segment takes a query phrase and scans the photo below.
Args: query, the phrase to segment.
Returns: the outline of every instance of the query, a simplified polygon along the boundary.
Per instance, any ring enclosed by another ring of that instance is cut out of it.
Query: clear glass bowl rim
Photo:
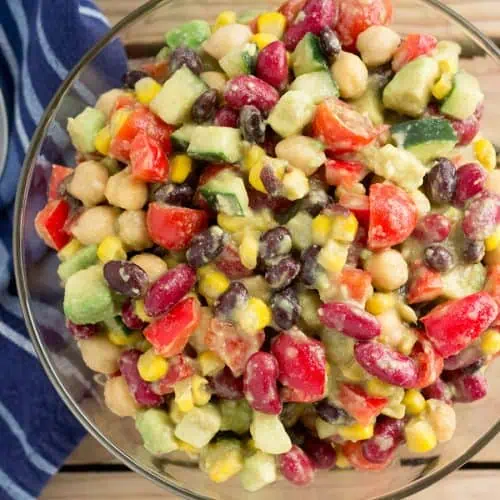
[[[53,367],[38,330],[29,303],[28,281],[25,271],[23,249],[23,234],[21,224],[28,193],[28,182],[32,168],[36,161],[43,140],[60,104],[69,90],[90,61],[117,35],[124,29],[157,8],[173,3],[179,0],[150,0],[122,19],[100,40],[86,53],[62,83],[45,111],[33,137],[22,168],[15,203],[13,238],[13,252],[16,283],[21,306],[30,337],[40,361],[50,381],[68,408],[84,428],[105,448],[129,468],[163,488],[186,499],[209,500],[209,497],[200,496],[183,488],[157,473],[143,468],[103,435],[90,419],[88,419],[66,389]],[[496,424],[459,457],[437,471],[417,480],[394,492],[378,497],[377,500],[399,500],[415,494],[440,480],[466,463],[493,439],[500,431],[500,417]],[[451,8],[437,0],[415,0],[430,7],[443,14],[452,21],[492,58],[500,65],[500,50],[495,43],[486,36],[476,27]]]

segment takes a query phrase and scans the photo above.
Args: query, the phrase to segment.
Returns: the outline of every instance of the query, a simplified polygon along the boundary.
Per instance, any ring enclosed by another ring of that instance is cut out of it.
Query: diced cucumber
[[[235,163],[241,160],[242,155],[241,146],[241,135],[238,129],[228,127],[206,126],[198,126],[194,132],[189,146],[187,151],[190,156],[197,159],[224,163]]]
[[[221,399],[218,403],[222,418],[220,431],[231,431],[239,434],[243,434],[249,431],[250,425],[252,418],[252,410],[245,399],[235,400],[227,400]]]
[[[174,436],[174,426],[167,412],[156,408],[151,408],[144,411],[139,411],[136,418],[135,425],[143,440],[145,449],[156,456],[160,456],[169,453],[178,449],[178,443]]]
[[[302,251],[312,245],[312,238],[311,234],[312,218],[310,214],[305,211],[300,211],[285,224],[291,235],[293,246],[300,251]]]
[[[462,298],[480,291],[482,290],[486,279],[486,268],[480,263],[469,265],[458,265],[450,271],[448,273],[442,274],[443,292],[443,296],[449,299],[455,299]]]
[[[404,122],[393,126],[391,129],[392,136],[398,147],[403,148],[412,153],[421,161],[425,163],[436,158],[446,155],[452,151],[457,143],[457,137],[455,132],[449,121],[443,119],[433,118],[422,119]]]
[[[325,346],[327,359],[332,364],[339,366],[345,366],[350,364],[354,359],[354,348],[355,340],[335,330],[329,329],[325,329],[321,332],[320,336]]]
[[[413,117],[418,117],[422,115],[430,102],[432,87],[440,73],[438,63],[432,58],[423,56],[418,58],[404,66],[394,77],[385,88],[383,94],[383,103],[385,107],[406,115]]]
[[[481,90],[479,82],[476,77],[464,71],[459,71],[454,78],[453,89],[441,106],[441,112],[453,118],[460,120],[464,120],[473,115],[479,105],[484,99],[484,95]]]
[[[73,144],[77,150],[83,153],[93,153],[95,150],[95,139],[98,132],[105,126],[106,120],[106,116],[104,112],[98,109],[90,107],[88,107],[74,118],[68,118],[67,129]]]
[[[241,442],[237,439],[221,439],[214,443],[211,443],[202,449],[200,456],[199,465],[201,470],[208,474],[209,478],[216,483],[221,483],[226,481],[240,472],[243,468],[243,451]]]
[[[321,305],[321,301],[317,293],[312,290],[303,290],[298,295],[300,310],[300,316],[302,321],[304,322],[308,329],[316,330],[321,329],[322,325],[318,315],[318,310]]]
[[[294,80],[290,86],[290,90],[302,91],[309,95],[315,104],[318,104],[328,97],[338,97],[339,93],[338,87],[331,75],[330,71],[317,71],[315,72],[302,74]]]
[[[461,46],[457,43],[452,41],[442,40],[437,45],[435,49],[432,54],[432,56],[438,63],[438,64],[444,61],[451,66],[452,70],[456,72],[459,66],[459,57],[462,50]]]
[[[243,488],[247,491],[254,492],[276,481],[277,476],[276,471],[276,464],[274,456],[260,451],[258,451],[251,456],[246,458],[244,462],[243,469],[240,474],[240,478]]]
[[[338,430],[340,426],[337,424],[333,424],[329,423],[322,419],[318,417],[315,421],[316,431],[320,439],[325,439],[334,435],[338,434]]]
[[[202,407],[195,407],[183,416],[182,420],[176,427],[175,432],[175,436],[179,439],[197,448],[201,448],[209,443],[220,429],[221,423],[221,416],[219,411],[215,405],[209,403]]]
[[[298,44],[292,55],[294,75],[297,77],[303,74],[326,70],[328,69],[327,62],[320,47],[319,38],[315,35],[311,33],[307,33]]]
[[[165,38],[166,43],[170,48],[174,49],[180,46],[186,46],[193,49],[198,49],[203,42],[211,36],[211,31],[210,26],[206,21],[200,20],[193,20],[167,32]]]
[[[63,307],[66,317],[75,324],[92,324],[100,322],[113,317],[115,314],[115,309],[113,301],[113,296],[103,277],[102,266],[96,265],[85,269],[81,270],[70,276],[66,283]]]
[[[366,91],[360,98],[350,101],[350,103],[358,112],[367,116],[375,126],[384,124],[384,107],[382,101],[382,88],[380,75],[374,74],[369,77],[368,85]]]
[[[315,109],[315,105],[311,97],[303,91],[294,90],[290,90],[283,95],[278,102],[269,115],[268,122],[275,132],[284,137],[300,133],[305,126],[312,120]]]
[[[97,263],[97,245],[91,245],[83,248],[78,251],[71,257],[67,260],[61,263],[58,268],[57,271],[59,278],[64,282],[68,280],[70,276],[83,269],[85,269]]]
[[[257,54],[257,46],[251,42],[241,47],[237,47],[233,49],[227,54],[219,60],[219,65],[230,78],[245,74],[252,74],[255,66]]]
[[[254,411],[252,422],[250,428],[251,435],[254,440],[256,448],[266,453],[274,455],[285,453],[291,449],[292,445],[290,438],[278,416],[266,414],[260,412]]]
[[[326,156],[324,152],[325,148],[324,144],[320,141],[307,136],[298,135],[287,138],[281,141],[277,144],[275,149],[277,157],[286,161],[293,166],[303,171],[308,177],[315,173],[320,166],[324,164],[326,160]]]
[[[199,78],[186,66],[181,67],[164,84],[162,88],[155,98],[150,102],[150,109],[160,117],[164,122],[174,125],[179,125],[186,121],[189,116],[192,106],[198,97],[207,90],[206,84]]]
[[[190,124],[189,123],[182,126],[174,132],[171,136],[171,140],[175,148],[182,151],[186,151],[191,141],[193,134],[198,125]]]

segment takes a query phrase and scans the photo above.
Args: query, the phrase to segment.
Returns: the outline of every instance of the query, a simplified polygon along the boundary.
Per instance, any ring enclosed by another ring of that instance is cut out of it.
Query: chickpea
[[[89,207],[98,205],[106,200],[104,194],[109,175],[107,168],[97,161],[91,160],[79,164],[75,169],[68,188],[69,193],[76,198],[83,202],[84,206]]]
[[[408,266],[401,253],[392,249],[374,253],[369,257],[365,263],[365,269],[371,274],[374,287],[386,291],[394,291],[406,283],[408,279]]]
[[[401,41],[400,37],[396,32],[389,28],[384,26],[371,26],[358,36],[356,46],[361,55],[363,62],[369,67],[374,67],[382,65],[389,62],[392,58]]]
[[[107,380],[104,389],[104,396],[107,407],[114,413],[120,417],[135,417],[136,413],[139,408],[131,393],[123,376],[117,376]]]
[[[168,270],[168,267],[164,260],[157,256],[149,253],[143,253],[133,257],[130,261],[136,264],[144,270],[147,274],[151,283],[155,281]]]
[[[413,200],[417,208],[417,213],[419,218],[429,213],[431,209],[431,205],[429,200],[426,195],[419,190],[416,190],[409,193],[410,196]]]
[[[211,89],[215,89],[219,94],[223,94],[227,81],[226,77],[223,73],[215,71],[210,71],[201,73],[200,77]]]
[[[108,341],[104,336],[94,336],[90,338],[78,341],[78,345],[81,351],[82,357],[86,365],[92,370],[96,372],[110,375],[116,372],[119,368],[119,359],[121,355],[122,349]]]
[[[381,314],[377,315],[377,320],[379,321],[381,328],[380,340],[384,343],[393,347],[397,347],[401,342],[406,332],[406,328],[401,321],[400,317],[395,309],[391,309]]]
[[[493,193],[500,195],[500,170],[496,169],[495,170],[489,171],[484,185],[485,189]]]
[[[202,48],[211,56],[218,60],[225,56],[229,52],[233,49],[248,43],[253,33],[247,25],[237,24],[229,24],[224,26],[223,26],[211,35],[211,37],[202,44]]]
[[[99,244],[106,236],[116,236],[116,222],[120,213],[117,208],[109,206],[95,206],[87,209],[81,214],[71,228],[72,235],[84,245]]]
[[[110,177],[106,186],[105,195],[110,204],[127,210],[139,210],[145,205],[148,199],[148,188],[146,183],[136,180],[131,177],[129,169],[125,169]]]
[[[129,93],[121,89],[111,89],[103,94],[99,97],[96,103],[95,108],[103,112],[109,118],[114,107],[117,99],[121,96],[130,95]]]
[[[342,51],[332,65],[331,70],[332,75],[339,87],[340,94],[341,98],[354,99],[361,97],[367,89],[368,79],[368,71],[366,66],[360,58],[354,54]]]
[[[146,212],[142,210],[127,210],[118,217],[118,235],[123,242],[132,250],[139,251],[143,250],[152,246],[153,243],[149,236],[146,223]]]
[[[444,442],[448,441],[452,438],[456,428],[456,415],[454,409],[449,405],[439,400],[431,399],[427,401],[426,416],[434,431],[439,442]]]

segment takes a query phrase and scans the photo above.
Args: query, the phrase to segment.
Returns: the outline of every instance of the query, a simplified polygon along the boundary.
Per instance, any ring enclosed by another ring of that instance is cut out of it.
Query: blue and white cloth
[[[16,294],[12,270],[12,224],[14,199],[22,164],[32,136],[45,108],[63,80],[85,52],[109,29],[108,21],[90,0],[0,0],[0,85],[7,107],[9,137],[7,161],[0,175],[0,357],[0,435],[2,440],[0,455],[0,499],[31,500],[36,498],[50,477],[55,474],[66,458],[86,433],[68,410],[53,388],[40,365],[28,336]],[[117,58],[123,69],[125,62],[123,50],[117,55],[115,50],[109,67],[117,67]]]

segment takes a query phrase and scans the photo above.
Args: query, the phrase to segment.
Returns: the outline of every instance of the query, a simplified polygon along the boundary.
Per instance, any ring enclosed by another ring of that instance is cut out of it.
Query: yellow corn
[[[323,214],[318,214],[313,220],[311,225],[311,229],[312,239],[313,243],[321,246],[325,245],[328,239],[331,232],[332,226],[332,218],[327,215]]]
[[[376,397],[390,397],[395,391],[395,387],[391,385],[384,382],[377,378],[373,378],[368,380],[366,384],[366,389],[369,395]]]
[[[198,355],[198,361],[202,375],[205,376],[213,376],[224,368],[225,364],[216,354],[210,351],[206,351]]]
[[[310,187],[309,180],[303,171],[297,168],[291,167],[287,167],[286,171],[282,177],[284,196],[289,200],[294,201],[303,198],[309,193]]]
[[[425,409],[426,405],[425,399],[419,391],[415,389],[411,389],[406,391],[405,395],[402,402],[406,408],[406,412],[411,415],[417,415],[421,413]]]
[[[350,242],[354,241],[358,228],[358,222],[354,214],[350,213],[347,217],[337,214],[332,217],[332,221],[331,236],[336,240],[342,242]]]
[[[456,60],[448,59],[441,59],[438,63],[441,74],[448,74],[452,76],[456,73],[458,69],[458,64],[457,66]]]
[[[283,36],[286,26],[286,19],[284,15],[278,12],[267,12],[260,15],[257,19],[257,28],[260,33],[265,33],[273,35],[279,39]]]
[[[451,91],[453,87],[453,75],[450,73],[443,73],[438,81],[433,85],[432,90],[432,94],[436,99],[441,100],[445,98]]]
[[[338,434],[343,438],[349,441],[353,441],[353,442],[370,439],[373,435],[374,431],[374,424],[363,425],[358,422],[356,422],[348,426],[339,426],[338,430]]]
[[[205,405],[210,401],[211,397],[211,393],[208,387],[208,380],[205,378],[195,374],[192,378],[192,393],[194,404],[197,406],[201,406]]]
[[[425,453],[430,451],[436,447],[437,443],[437,437],[432,427],[428,421],[414,416],[405,426],[405,435],[408,448],[411,452],[418,453]]]
[[[223,26],[236,23],[237,17],[237,16],[236,12],[227,10],[229,11],[222,11],[217,17],[214,25],[213,26],[212,31],[214,32],[216,31]]]
[[[209,468],[208,475],[211,480],[216,483],[221,483],[226,481],[240,472],[243,467],[243,457],[241,448],[239,449],[233,449],[229,450],[222,456],[217,459]]]
[[[260,147],[254,144],[246,150],[244,154],[242,163],[242,167],[244,171],[248,172],[256,165],[263,165],[263,160],[265,156],[265,151]]]
[[[108,154],[111,141],[111,134],[109,126],[105,126],[98,132],[95,138],[94,143],[95,147],[98,152],[104,156],[107,156]]]
[[[226,231],[232,233],[240,231],[244,229],[249,224],[249,220],[247,217],[231,216],[227,215],[223,213],[219,213],[217,216],[217,222],[220,227]]]
[[[164,377],[168,371],[168,361],[164,358],[156,354],[153,349],[150,349],[142,354],[139,358],[137,365],[138,371],[142,379],[148,382],[154,382]]]
[[[197,270],[198,279],[200,280],[210,274],[214,272],[217,272],[217,268],[211,264],[207,264],[207,265],[199,267]]]
[[[193,170],[192,159],[188,155],[184,154],[179,155],[175,156],[170,165],[170,178],[171,182],[179,184],[183,183]]]
[[[493,234],[485,239],[485,247],[486,251],[490,252],[496,250],[500,244],[500,227],[496,229],[496,230]]]
[[[250,297],[245,307],[238,311],[236,318],[240,326],[246,333],[253,334],[262,330],[271,323],[272,316],[270,308],[260,299],[256,297]]]
[[[403,354],[409,356],[415,345],[418,339],[416,335],[412,329],[405,329],[401,339],[398,345],[397,344],[397,349]]]
[[[481,348],[484,354],[490,356],[494,356],[500,352],[500,332],[496,330],[490,329],[485,332],[482,337],[481,342]]]
[[[71,239],[69,243],[68,243],[59,251],[57,255],[60,261],[65,261],[72,257],[76,252],[82,248],[82,244],[75,238],[74,238],[72,239]]]
[[[175,402],[179,408],[182,412],[186,413],[194,408],[194,404],[192,392],[192,377],[180,381],[174,384],[174,392]]]
[[[175,400],[172,400],[170,406],[169,415],[174,424],[179,424],[182,419],[184,416],[184,412],[182,412]]]
[[[335,464],[337,468],[342,469],[346,469],[351,468],[351,464],[350,463],[347,459],[346,457],[341,450],[336,448],[336,460]]]
[[[261,50],[271,43],[278,40],[278,39],[275,35],[268,33],[257,33],[252,36],[250,40],[251,42],[256,44],[259,50]]]
[[[325,268],[327,272],[335,274],[340,272],[344,266],[347,260],[348,250],[348,246],[338,243],[334,240],[329,240],[318,255],[318,263]]]
[[[267,191],[261,179],[261,172],[263,168],[263,163],[255,163],[249,172],[249,182],[252,187],[258,191],[267,194]]]
[[[475,141],[473,146],[476,159],[480,162],[482,166],[488,170],[491,170],[495,169],[497,161],[496,152],[494,147],[492,143],[486,139],[482,138]]]
[[[111,330],[113,331],[108,331],[107,336],[110,342],[115,345],[120,346],[131,346],[135,344],[142,339],[142,334],[139,332],[134,332],[128,335],[122,331],[118,330]]]
[[[239,247],[239,253],[240,259],[244,267],[248,269],[255,269],[257,262],[258,253],[259,247],[259,237],[257,232],[250,230],[244,232],[243,238]]]
[[[97,255],[99,259],[103,264],[112,260],[126,260],[127,256],[120,238],[113,236],[107,236],[99,245],[97,251]]]
[[[154,318],[149,317],[146,313],[144,305],[144,299],[140,299],[135,301],[134,305],[134,309],[135,313],[142,321],[150,323],[153,319]]]
[[[395,306],[395,300],[393,295],[384,293],[374,293],[367,301],[366,306],[366,310],[370,313],[374,315],[378,315],[383,313],[391,309]]]
[[[145,77],[136,82],[135,87],[136,97],[139,102],[144,105],[148,105],[156,96],[160,91],[162,87],[157,81],[150,77]]]
[[[125,123],[131,115],[131,110],[126,108],[121,108],[115,111],[111,117],[110,124],[110,131],[111,137],[116,136],[120,129]]]
[[[229,280],[224,274],[219,271],[215,271],[205,274],[200,280],[198,286],[199,293],[204,296],[208,300],[213,300],[217,299],[220,295],[226,291],[230,284]]]

